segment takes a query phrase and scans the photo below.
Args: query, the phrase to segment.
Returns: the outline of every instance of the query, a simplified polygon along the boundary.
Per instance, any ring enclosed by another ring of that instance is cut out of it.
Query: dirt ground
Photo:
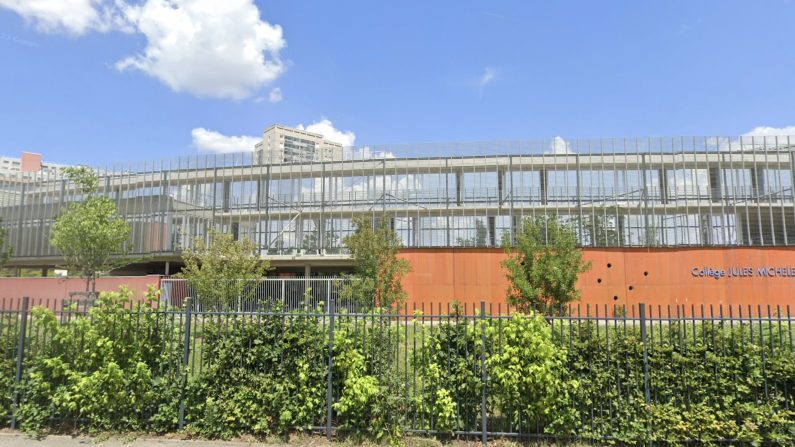
[[[353,444],[343,441],[328,442],[326,438],[321,436],[294,436],[288,441],[277,438],[270,440],[240,439],[228,441],[183,439],[180,435],[162,436],[154,436],[143,434],[137,435],[129,434],[125,435],[71,436],[57,435],[49,436],[38,439],[19,432],[6,431],[0,431],[0,447],[80,447],[93,446],[116,447],[254,447],[262,446],[277,447],[374,447],[374,444]],[[433,439],[417,437],[408,437],[403,440],[404,447],[478,447],[482,444],[477,440],[451,440],[443,442]],[[489,441],[489,447],[554,447],[563,445],[550,443],[518,443],[508,440],[499,440]],[[584,444],[566,444],[566,447],[584,447]]]

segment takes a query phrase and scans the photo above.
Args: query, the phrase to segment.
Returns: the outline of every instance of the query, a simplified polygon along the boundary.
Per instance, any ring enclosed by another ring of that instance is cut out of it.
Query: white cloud
[[[285,70],[278,53],[286,46],[281,27],[261,20],[257,6],[250,0],[148,0],[140,5],[125,7],[126,15],[135,28],[147,37],[147,46],[143,53],[119,61],[115,66],[120,70],[137,69],[159,80],[176,91],[186,91],[199,96],[240,99],[250,96],[254,91],[277,78]]]
[[[396,158],[396,156],[393,152],[384,150],[374,150],[367,146],[359,148],[346,148],[343,152],[343,158],[347,160],[356,160],[379,159],[387,159]]]
[[[344,147],[350,147],[354,146],[356,136],[354,132],[350,131],[342,131],[335,128],[330,120],[326,118],[320,118],[322,119],[307,126],[301,124],[297,125],[297,129],[319,134],[328,140],[340,144]]]
[[[570,154],[574,153],[571,149],[571,144],[560,136],[556,136],[550,143],[549,149],[544,153],[551,154]]]
[[[277,87],[272,89],[271,90],[269,94],[268,99],[270,103],[277,103],[281,101],[282,99],[282,93],[281,88]]]
[[[218,153],[228,153],[253,151],[255,144],[259,142],[260,138],[249,136],[228,136],[221,133],[203,128],[194,128],[191,133],[193,141],[193,146],[202,151]]]
[[[49,33],[64,32],[76,35],[80,35],[90,30],[108,31],[117,19],[119,11],[114,3],[98,0],[0,0],[0,7],[9,9],[20,15],[27,21],[34,25],[39,31]]]
[[[746,137],[751,137],[780,136],[795,136],[795,126],[788,126],[779,128],[766,126],[759,126],[741,136]]]
[[[497,75],[497,70],[492,67],[486,67],[483,74],[480,77],[478,81],[478,87],[482,88],[489,84],[495,79]]]
[[[767,149],[772,149],[783,146],[795,144],[795,126],[776,127],[764,126],[758,126],[748,132],[744,133],[737,139],[719,138],[717,141],[717,147],[721,150],[746,150],[766,148]]]
[[[0,0],[0,6],[15,11],[43,32],[61,32],[78,35],[91,31],[107,32],[112,31],[142,34],[148,42],[142,52],[122,59],[115,64],[118,70],[133,69],[145,73],[178,92],[186,92],[202,97],[241,99],[248,97],[280,76],[286,70],[279,55],[286,45],[281,27],[262,20],[254,0]]]

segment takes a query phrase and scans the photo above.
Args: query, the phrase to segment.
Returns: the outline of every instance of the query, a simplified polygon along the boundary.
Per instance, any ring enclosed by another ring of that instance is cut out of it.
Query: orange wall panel
[[[17,300],[28,295],[32,304],[45,305],[49,299],[50,308],[57,309],[62,300],[70,298],[70,292],[80,292],[85,291],[85,281],[79,278],[64,278],[48,277],[42,278],[30,277],[8,277],[0,279],[0,306],[7,308],[14,306]],[[160,284],[160,276],[155,275],[147,276],[115,276],[98,278],[96,287],[98,291],[117,291],[120,286],[124,285],[134,292],[134,298],[142,300],[149,285],[159,288]]]
[[[584,258],[591,263],[591,269],[580,276],[579,287],[582,293],[581,306],[599,306],[600,312],[615,305],[635,305],[641,302],[665,309],[678,305],[698,309],[703,305],[708,313],[709,305],[751,306],[755,313],[760,305],[764,314],[767,306],[782,306],[782,312],[788,304],[795,312],[795,270],[780,271],[790,276],[763,277],[758,274],[758,268],[795,268],[795,248],[760,248],[738,247],[733,248],[660,248],[584,249]],[[508,283],[500,263],[506,256],[501,249],[457,249],[404,249],[399,256],[412,262],[413,270],[405,279],[404,284],[409,296],[408,308],[427,306],[431,303],[446,303],[454,300],[468,305],[479,305],[480,301],[486,301],[493,306],[504,302]],[[727,275],[719,278],[693,276],[692,268],[722,270]],[[729,277],[732,268],[751,268],[754,276],[744,277]]]

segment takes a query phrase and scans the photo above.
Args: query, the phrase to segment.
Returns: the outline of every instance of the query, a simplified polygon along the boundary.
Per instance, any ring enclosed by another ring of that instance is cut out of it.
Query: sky
[[[410,143],[639,136],[795,134],[795,0],[545,1],[433,1],[367,2],[363,1],[143,0],[0,0],[0,155],[18,156],[23,150],[41,153],[46,161],[97,165],[250,149],[266,127],[275,123],[305,128],[346,145],[356,146]]]

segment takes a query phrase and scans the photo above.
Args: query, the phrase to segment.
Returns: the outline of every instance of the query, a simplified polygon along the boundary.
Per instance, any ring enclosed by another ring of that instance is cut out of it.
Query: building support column
[[[721,202],[723,193],[721,174],[721,169],[717,167],[709,167],[709,179],[710,197],[712,202]]]
[[[496,220],[495,216],[487,216],[488,245],[492,247],[497,246],[496,233]]]
[[[658,183],[660,200],[661,204],[668,204],[668,187],[667,170],[663,168],[658,170]]]
[[[304,276],[306,277],[310,277],[312,272],[312,270],[311,265],[307,264],[304,267]]]
[[[708,214],[700,214],[699,217],[699,224],[701,236],[701,245],[712,245],[711,220],[711,216]]]
[[[230,210],[231,194],[231,181],[224,181],[222,185],[223,190],[222,193],[223,200],[222,203],[222,208],[224,212],[228,212]]]
[[[456,197],[456,202],[457,206],[461,206],[463,199],[463,172],[457,170],[455,173]]]
[[[497,169],[497,201],[499,206],[503,206],[502,205],[505,199],[504,187],[505,185],[505,171],[501,169]]]
[[[419,217],[412,217],[411,219],[412,241],[413,247],[419,247],[421,238],[420,237],[420,221]]]
[[[545,168],[539,171],[540,193],[540,199],[542,204],[545,205],[548,203],[548,172]]]
[[[766,193],[766,186],[765,182],[764,169],[760,167],[754,167],[750,169],[751,184],[754,189],[754,195],[758,200],[762,198]]]

